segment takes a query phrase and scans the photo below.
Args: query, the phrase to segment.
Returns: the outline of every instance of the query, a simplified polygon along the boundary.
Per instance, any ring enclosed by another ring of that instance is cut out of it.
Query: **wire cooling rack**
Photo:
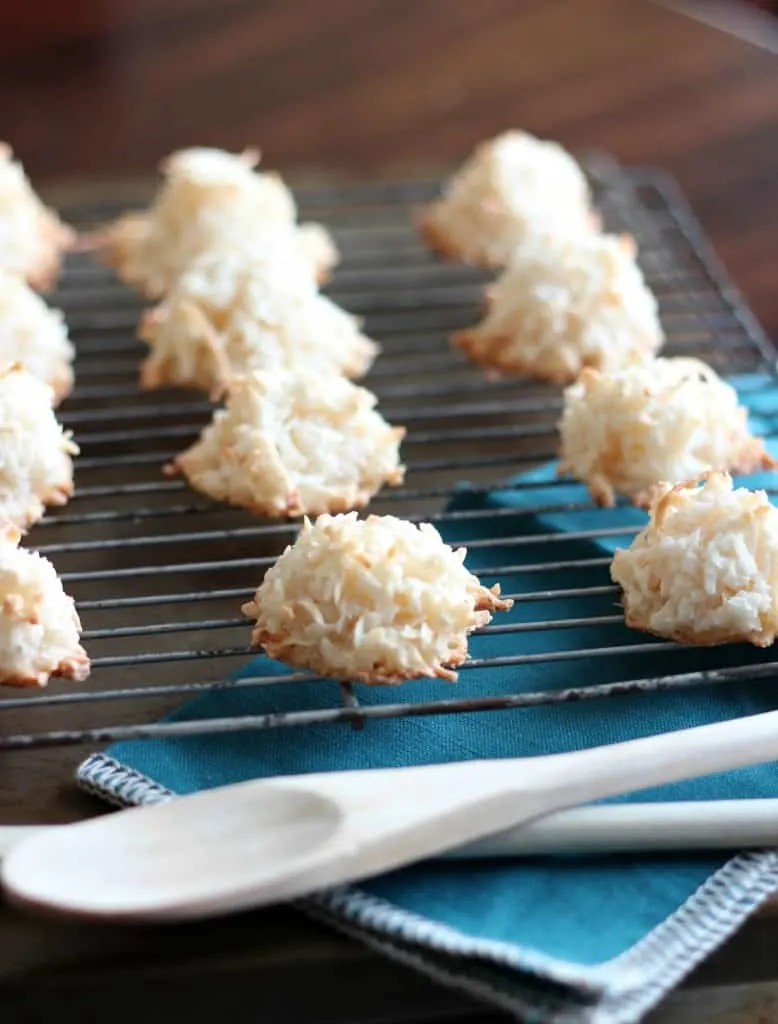
[[[460,697],[455,686],[435,684],[435,699],[414,700],[413,684],[365,706],[360,688],[323,681],[332,704],[275,715],[232,716],[196,721],[159,722],[160,717],[189,698],[216,688],[296,683],[314,678],[305,674],[233,678],[247,661],[250,629],[239,610],[298,527],[294,522],[265,520],[203,499],[182,480],[164,478],[160,466],[196,437],[212,408],[197,392],[142,393],[135,384],[143,347],[134,339],[140,301],[107,270],[81,254],[70,258],[53,303],[64,309],[77,352],[77,388],[60,413],[81,447],[74,500],[33,528],[25,543],[52,558],[79,607],[94,672],[83,685],[54,680],[47,690],[0,696],[0,749],[83,743],[98,745],[115,739],[254,729],[326,722],[359,725],[373,719],[504,709],[776,675],[776,666],[736,647],[714,662],[662,661],[658,672],[649,658],[641,678],[601,680],[600,668],[624,647],[586,642],[587,630],[621,619],[604,555],[571,556],[570,543],[606,535],[633,535],[632,527],[596,528],[573,535],[542,531],[490,541],[484,514],[498,520],[506,511],[444,511],[452,488],[465,477],[475,489],[506,487],[506,478],[554,456],[560,393],[520,379],[488,382],[446,341],[450,331],[474,323],[486,276],[470,268],[438,262],[420,243],[412,226],[412,209],[437,192],[433,182],[397,182],[377,185],[310,189],[299,194],[302,215],[330,225],[344,257],[329,293],[343,306],[366,319],[366,330],[385,350],[367,380],[388,420],[409,427],[403,451],[408,471],[404,487],[382,492],[370,510],[432,520],[439,525],[481,517],[478,546],[483,560],[492,543],[504,562],[478,570],[484,579],[505,574],[505,550],[530,543],[533,556],[521,572],[553,574],[558,586],[511,595],[534,612],[520,622],[486,627],[504,636],[500,656],[476,656],[462,670],[553,662],[569,663],[573,679],[586,667],[587,685]],[[700,228],[673,182],[655,169],[620,169],[606,161],[591,167],[599,207],[609,229],[632,232],[638,240],[642,267],[659,300],[668,342],[666,354],[699,355],[722,373],[775,372],[770,346],[703,238]],[[585,641],[564,651],[527,649],[527,635],[575,627]],[[89,226],[120,211],[105,205],[63,210],[77,226]],[[672,656],[676,646],[646,637],[629,652]],[[558,603],[575,599],[582,612],[574,619],[558,617]],[[526,506],[521,516],[565,510],[567,504],[546,501],[543,507]]]

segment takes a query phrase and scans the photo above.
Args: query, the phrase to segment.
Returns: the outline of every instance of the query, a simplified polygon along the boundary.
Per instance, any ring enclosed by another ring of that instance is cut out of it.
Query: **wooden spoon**
[[[119,921],[184,920],[260,906],[375,875],[456,847],[555,810],[622,793],[778,758],[778,711],[573,753],[530,758],[480,761],[411,768],[315,774],[247,782],[38,833],[14,847],[2,865],[2,881],[8,896],[17,904],[52,912]]]
[[[592,804],[557,811],[438,854],[447,860],[512,859],[574,853],[596,855],[630,852],[635,853],[704,850],[740,850],[778,847],[778,798],[735,799]],[[36,833],[64,825],[0,825],[0,859],[7,856],[11,849]]]

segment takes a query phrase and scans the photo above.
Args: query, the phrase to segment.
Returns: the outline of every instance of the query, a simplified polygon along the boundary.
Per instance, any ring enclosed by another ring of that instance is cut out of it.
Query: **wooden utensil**
[[[18,904],[54,912],[116,921],[183,920],[244,909],[295,897],[381,873],[442,852],[559,809],[626,792],[778,758],[778,711],[572,753],[529,758],[480,761],[411,768],[325,773],[247,782],[38,833],[14,847],[2,865],[2,881],[8,896]]]
[[[710,850],[736,850],[778,847],[778,798],[626,803],[589,805],[555,812],[442,853],[443,859],[512,859],[553,854],[599,854]],[[36,833],[63,826],[0,826],[0,858],[6,856],[12,848]]]

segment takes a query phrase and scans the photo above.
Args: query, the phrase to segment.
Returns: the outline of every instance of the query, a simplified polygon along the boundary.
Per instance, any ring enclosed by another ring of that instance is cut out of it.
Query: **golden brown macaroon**
[[[564,393],[564,407],[559,426],[561,441],[560,472],[567,472],[588,484],[591,495],[602,505],[613,506],[616,493],[627,495],[640,505],[649,502],[652,487],[661,481],[674,482],[698,477],[712,469],[748,473],[776,466],[761,440],[749,434],[747,409],[739,405],[737,393],[706,364],[693,358],[660,358],[609,373],[588,369]]]
[[[556,143],[540,140],[522,131],[508,131],[480,145],[447,184],[441,197],[430,205],[420,219],[419,228],[424,241],[437,252],[448,258],[490,267],[509,265],[528,241],[538,234],[566,235],[587,234],[597,229],[600,219],[592,212],[589,186],[581,169],[572,156]]]
[[[295,543],[289,546],[266,575],[253,600],[242,611],[255,622],[251,643],[287,664],[335,678],[373,684],[397,684],[420,676],[456,681],[456,669],[468,656],[468,634],[490,622],[493,612],[510,609],[512,602],[499,597],[499,585],[487,590],[464,565],[465,548],[451,549],[429,523],[418,526],[391,516],[371,516],[364,520],[353,513],[335,516],[321,515],[313,525],[307,519]]]
[[[71,456],[79,452],[69,432],[64,431],[57,420],[52,407],[53,395],[51,388],[17,364],[0,369],[0,520],[11,522],[23,530],[44,516],[45,506],[64,505],[73,492],[73,466]]]
[[[496,374],[517,374],[558,384],[571,383],[586,366],[608,371],[651,358],[662,346],[664,339],[655,298],[647,286],[635,259],[635,245],[630,237],[591,235],[572,239],[547,238],[518,263],[506,271],[489,290],[486,316],[476,327],[456,333],[451,340],[475,362]]]
[[[87,679],[90,667],[89,660],[79,641],[81,626],[73,600],[65,593],[60,579],[51,562],[37,553],[19,547],[20,532],[10,524],[4,522],[0,527],[0,684],[19,686],[45,686],[52,675],[80,681]]]
[[[399,460],[399,444],[406,430],[390,426],[375,408],[375,395],[337,375],[326,377],[315,371],[296,373],[258,371],[236,380],[229,388],[225,409],[218,411],[197,442],[175,460],[168,471],[183,473],[194,488],[214,498],[270,516],[313,514],[363,507],[384,484],[397,485],[403,482],[404,469]]]
[[[628,548],[616,552],[611,567],[612,580],[622,588],[626,625],[683,643],[709,645],[740,641],[762,647],[773,645],[778,627],[778,510],[770,504],[765,492],[734,488],[730,475],[714,471],[704,480],[664,485],[656,490],[650,511],[650,522]]]
[[[250,254],[256,245],[295,244],[313,279],[324,282],[337,261],[337,251],[327,231],[319,225],[296,226],[296,207],[292,194],[277,174],[256,172],[259,154],[255,149],[235,155],[217,149],[193,148],[174,153],[160,165],[165,179],[149,210],[126,214],[103,231],[84,240],[101,250],[123,280],[139,289],[147,298],[162,298],[194,259],[214,249]]]
[[[73,230],[62,222],[54,211],[44,205],[33,190],[21,164],[13,159],[12,148],[5,143],[0,143],[0,270],[22,277],[30,286],[39,291],[46,291],[53,287],[59,275],[63,252],[73,244],[75,237]]]
[[[71,392],[74,379],[72,365],[75,353],[68,337],[67,327],[62,313],[50,307],[19,277],[0,270],[0,367],[17,362],[22,363],[27,371],[50,386],[57,404]]]
[[[165,301],[142,317],[139,334],[151,349],[141,368],[141,386],[148,389],[169,386],[199,388],[217,396],[234,377],[256,370],[314,371],[323,374],[341,373],[351,378],[365,375],[380,349],[361,333],[360,322],[319,292],[294,251],[275,247],[255,254],[249,260],[217,250],[201,255],[178,280]]]

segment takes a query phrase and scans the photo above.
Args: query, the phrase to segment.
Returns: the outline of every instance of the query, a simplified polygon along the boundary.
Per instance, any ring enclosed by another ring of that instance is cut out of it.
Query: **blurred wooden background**
[[[698,176],[707,162],[711,178],[723,174],[720,157],[728,165],[778,153],[778,141],[753,130],[776,106],[774,57],[642,0],[508,0],[290,0],[37,0],[35,4],[0,3],[0,130],[14,142],[35,174],[50,177],[147,171],[166,150],[198,141],[237,148],[258,141],[271,161],[285,167],[338,169],[358,174],[457,158],[477,139],[512,124],[558,137],[571,146],[606,146],[626,160],[660,159]]]
[[[574,148],[603,147],[624,161],[660,163],[677,175],[730,268],[770,330],[778,335],[778,304],[772,299],[778,212],[778,56],[644,0],[314,0],[39,0],[35,3],[0,3],[0,135],[11,141],[37,180],[146,175],[167,150],[196,143],[236,148],[255,142],[264,149],[267,162],[288,172],[325,171],[350,177],[414,172],[451,165],[479,139],[513,124],[555,138]]]

